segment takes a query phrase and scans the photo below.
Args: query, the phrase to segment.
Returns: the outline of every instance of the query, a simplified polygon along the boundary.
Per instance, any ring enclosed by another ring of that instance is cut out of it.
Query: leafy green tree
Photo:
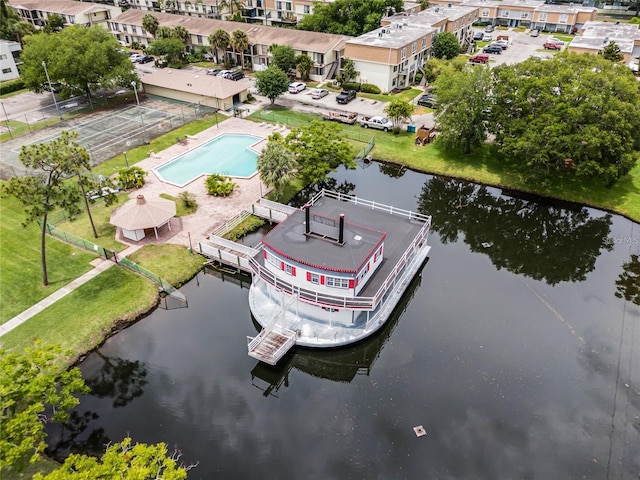
[[[152,14],[148,13],[143,16],[142,21],[142,27],[153,36],[154,40],[156,37],[156,33],[159,27],[159,22],[156,16]]]
[[[186,466],[178,463],[180,458],[179,451],[169,455],[166,444],[162,443],[151,445],[140,443],[133,445],[131,438],[127,437],[121,442],[109,446],[103,456],[99,459],[91,456],[72,454],[67,458],[62,466],[48,475],[36,474],[34,480],[114,479],[131,480],[152,479],[175,480],[182,480],[187,478],[187,472],[196,465]]]
[[[21,20],[21,19],[14,9],[9,7],[6,0],[0,0],[0,38],[5,40],[16,41],[23,45],[23,38],[36,32],[36,30],[34,26],[28,22]]]
[[[317,2],[314,6],[313,13],[305,15],[297,26],[298,29],[312,31],[357,36],[380,27],[381,17],[403,11],[403,0],[337,0],[328,3]]]
[[[46,235],[47,219],[50,212],[61,208],[67,211],[71,217],[79,213],[80,192],[76,184],[65,180],[79,172],[90,168],[89,157],[85,149],[72,140],[77,137],[77,133],[63,131],[58,138],[49,142],[22,146],[19,156],[20,161],[28,168],[37,172],[33,175],[22,177],[13,177],[3,186],[6,192],[14,196],[23,204],[27,216],[24,225],[30,224],[37,220],[41,220],[41,262],[43,278],[43,285],[48,285],[48,280],[46,258]]]
[[[217,29],[214,33],[210,34],[208,38],[209,43],[212,49],[215,53],[216,63],[221,63],[219,60],[218,51],[222,49],[223,55],[230,43],[230,37],[228,33],[223,29]]]
[[[342,62],[342,66],[340,75],[343,82],[351,82],[355,80],[359,76],[360,72],[355,69],[355,62],[351,59],[347,58],[343,58]]]
[[[151,42],[148,47],[146,52],[156,56],[163,56],[169,64],[176,65],[181,65],[183,62],[184,49],[185,47],[183,43],[180,39],[174,37],[170,38],[159,37],[159,38]]]
[[[47,16],[43,29],[44,32],[49,34],[58,32],[63,29],[64,25],[64,20],[62,16],[54,13]]]
[[[275,65],[269,65],[264,71],[256,72],[256,88],[259,94],[265,96],[270,100],[272,105],[274,104],[276,98],[287,91],[290,82],[286,73]]]
[[[505,158],[518,159],[530,167],[532,174],[556,173],[561,172],[599,178],[608,186],[630,171],[637,161],[640,146],[640,104],[640,94],[637,81],[630,70],[623,65],[611,62],[598,55],[582,55],[569,53],[555,56],[553,60],[542,62],[531,60],[512,65],[502,65],[492,69],[494,79],[492,86],[493,97],[490,130],[495,136],[495,143]]]
[[[355,168],[356,164],[350,147],[342,132],[342,128],[339,124],[314,120],[310,124],[300,127],[294,128],[285,140],[288,147],[294,154],[299,167],[299,173],[306,184],[313,184],[325,180],[329,173],[342,164],[347,168]]]
[[[113,35],[101,26],[86,27],[75,25],[66,28],[54,35],[48,35],[43,33],[27,37],[21,58],[23,62],[21,72],[24,83],[31,90],[39,93],[43,90],[47,82],[42,62],[46,62],[48,72],[52,82],[59,82],[69,87],[84,91],[92,102],[92,90],[96,88],[107,88],[117,86],[128,86],[133,81],[138,79],[133,66],[126,54],[119,51],[121,47]]]
[[[220,10],[228,10],[232,17],[234,13],[234,9],[241,12],[244,8],[244,4],[245,4],[244,0],[220,0],[218,5]]]
[[[269,51],[271,54],[271,62],[280,68],[282,71],[287,72],[291,69],[295,68],[296,64],[296,58],[294,49],[288,45],[281,45],[273,44],[269,47]]]
[[[297,165],[294,154],[290,151],[282,141],[269,141],[267,145],[258,158],[257,165],[261,180],[268,186],[274,188],[278,197],[282,190],[295,176]]]
[[[625,262],[622,267],[623,271],[616,282],[616,289],[615,296],[632,302],[637,305],[640,305],[640,255],[632,254],[631,253],[629,262]]]
[[[473,148],[481,145],[486,139],[487,117],[490,104],[491,82],[491,74],[489,69],[481,67],[469,67],[460,72],[449,66],[443,70],[435,84],[438,101],[435,118],[440,134],[438,141],[448,148],[455,149],[461,148],[464,154],[470,154]]]
[[[624,59],[624,57],[618,45],[614,41],[610,41],[603,49],[600,53],[606,59],[610,61],[615,63],[620,62]]]
[[[220,197],[225,197],[231,194],[237,185],[232,181],[230,177],[218,174],[212,174],[207,177],[205,184],[207,189],[208,194],[213,196]]]
[[[409,102],[398,98],[397,98],[393,98],[387,105],[384,110],[388,117],[393,121],[394,125],[394,129],[398,130],[400,128],[400,124],[405,120],[410,119],[415,107]]]
[[[310,77],[310,74],[313,68],[314,64],[313,60],[306,54],[301,54],[296,57],[296,67],[301,76],[303,80],[308,81]]]
[[[456,57],[460,54],[460,45],[455,35],[450,32],[441,32],[437,34],[432,46],[432,52],[434,57],[440,59],[452,59]]]
[[[249,46],[249,39],[247,34],[242,30],[238,29],[232,32],[230,42],[230,46],[232,47],[233,51],[240,54],[241,64],[244,70],[244,52]]]
[[[69,415],[69,410],[79,403],[74,394],[88,392],[78,368],[63,369],[64,353],[59,347],[38,343],[32,347],[26,348],[22,354],[0,350],[0,365],[2,373],[0,377],[0,417],[2,425],[2,435],[0,435],[0,462],[4,468],[19,471],[30,462],[35,462],[46,447],[44,425],[47,421],[65,421]]]

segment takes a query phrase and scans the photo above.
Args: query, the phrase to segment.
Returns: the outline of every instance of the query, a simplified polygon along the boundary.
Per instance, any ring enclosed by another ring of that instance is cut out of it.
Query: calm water
[[[187,184],[203,174],[222,174],[227,176],[249,178],[257,172],[257,154],[249,148],[262,138],[249,135],[242,135],[224,134],[211,141],[198,147],[171,161],[155,169],[156,174],[167,182],[182,186]]]
[[[627,220],[592,209],[566,209],[501,194],[498,190],[372,164],[354,171],[340,171],[330,185],[345,192],[434,215],[430,258],[382,333],[362,344],[334,351],[298,350],[275,369],[260,365],[246,354],[246,336],[257,332],[247,304],[248,284],[234,277],[202,273],[182,289],[189,299],[189,308],[158,311],[114,337],[80,366],[94,393],[83,398],[71,425],[50,428],[51,446],[57,453],[102,451],[104,443],[131,435],[137,442],[165,442],[182,450],[185,462],[199,462],[189,479],[637,479],[640,472],[640,271],[640,227]],[[423,425],[428,435],[417,439],[412,427]]]

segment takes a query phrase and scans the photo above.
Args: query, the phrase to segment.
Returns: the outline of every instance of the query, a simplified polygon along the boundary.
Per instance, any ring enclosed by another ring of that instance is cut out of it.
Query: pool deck
[[[261,124],[237,118],[229,118],[217,126],[212,127],[188,139],[186,145],[177,144],[159,152],[150,152],[149,157],[135,164],[147,172],[145,186],[130,193],[130,197],[134,198],[141,193],[146,199],[157,198],[162,192],[177,198],[181,192],[186,191],[195,194],[198,208],[194,214],[174,219],[171,224],[172,231],[163,226],[156,241],[155,235],[149,235],[139,242],[134,242],[123,238],[118,233],[118,240],[131,245],[139,245],[149,243],[169,243],[189,246],[189,234],[194,249],[198,242],[206,239],[209,233],[243,210],[250,210],[252,205],[270,190],[261,182],[258,173],[249,179],[234,178],[234,182],[238,185],[229,197],[214,197],[206,194],[205,181],[206,176],[202,176],[182,188],[163,182],[153,173],[153,169],[209,141],[223,133],[256,135],[265,139],[254,147],[260,152],[266,145],[266,138],[276,131],[286,135],[288,131],[276,125]]]

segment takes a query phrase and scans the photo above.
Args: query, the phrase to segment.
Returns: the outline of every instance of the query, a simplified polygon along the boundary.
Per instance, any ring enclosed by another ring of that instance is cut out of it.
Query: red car
[[[478,54],[471,56],[469,59],[470,62],[475,63],[480,63],[485,64],[489,62],[489,55],[485,54]]]
[[[546,42],[543,46],[545,49],[556,50],[560,50],[562,49],[562,45],[557,43],[550,42]]]

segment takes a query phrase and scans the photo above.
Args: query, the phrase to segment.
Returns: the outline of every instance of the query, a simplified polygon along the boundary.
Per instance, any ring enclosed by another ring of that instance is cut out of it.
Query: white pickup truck
[[[366,117],[366,116],[359,120],[360,125],[364,128],[370,128],[368,127],[379,129],[385,131],[385,132],[391,130],[393,127],[393,123],[385,117],[380,116]]]

